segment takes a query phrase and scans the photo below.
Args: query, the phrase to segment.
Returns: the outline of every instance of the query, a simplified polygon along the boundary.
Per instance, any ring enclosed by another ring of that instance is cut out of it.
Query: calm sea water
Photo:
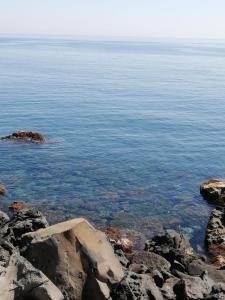
[[[40,206],[54,218],[62,220],[77,216],[84,216],[101,226],[111,225],[130,228],[144,231],[148,236],[158,225],[158,219],[167,227],[176,228],[192,236],[192,241],[196,244],[201,243],[209,214],[212,208],[199,196],[199,184],[210,177],[225,178],[225,43],[205,41],[150,41],[140,42],[92,41],[69,39],[11,38],[1,37],[0,42],[0,135],[4,136],[18,130],[37,130],[48,136],[52,142],[44,145],[25,145],[0,142],[0,180],[8,189],[8,196],[0,201],[1,207],[7,206],[9,202],[19,199]]]

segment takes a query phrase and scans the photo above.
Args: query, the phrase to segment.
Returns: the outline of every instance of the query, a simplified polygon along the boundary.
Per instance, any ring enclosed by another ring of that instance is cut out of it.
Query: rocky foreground
[[[102,232],[95,229],[86,219],[78,218],[51,226],[50,227],[41,212],[35,209],[27,209],[15,203],[11,208],[11,217],[0,211],[0,300],[63,300],[77,300],[82,299],[86,300],[119,299],[124,300],[135,299],[152,299],[156,300],[171,299],[225,299],[225,263],[222,255],[216,254],[213,263],[208,263],[205,257],[197,254],[183,235],[169,229],[163,234],[146,241],[145,249],[138,251],[132,250],[132,243],[125,238],[111,239]],[[219,245],[220,249],[225,249],[225,239],[221,240],[225,231],[225,208],[218,208],[213,211],[208,227],[207,236],[209,247]]]
[[[113,300],[136,300],[140,299],[165,300],[195,300],[199,299],[214,300],[225,300],[225,181],[217,180],[210,180],[201,184],[200,191],[205,199],[219,206],[213,209],[206,231],[206,247],[211,257],[209,259],[195,252],[188,241],[183,235],[172,230],[166,230],[162,233],[145,242],[143,250],[134,250],[132,240],[129,236],[120,235],[120,230],[109,228],[104,233],[96,229],[85,219],[79,218],[49,226],[47,221],[41,212],[33,208],[28,208],[21,202],[15,202],[9,206],[9,215],[0,211],[0,300]],[[8,192],[4,186],[0,186],[0,198]],[[36,136],[29,134],[25,141],[34,142]],[[14,136],[5,138],[14,140]],[[21,138],[16,136],[16,140]]]

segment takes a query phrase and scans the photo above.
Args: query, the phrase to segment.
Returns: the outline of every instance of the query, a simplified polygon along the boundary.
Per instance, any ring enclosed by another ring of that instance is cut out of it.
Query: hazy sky
[[[39,34],[100,36],[109,37],[113,36],[150,37],[185,37],[208,38],[225,38],[225,0],[0,0],[0,34]]]

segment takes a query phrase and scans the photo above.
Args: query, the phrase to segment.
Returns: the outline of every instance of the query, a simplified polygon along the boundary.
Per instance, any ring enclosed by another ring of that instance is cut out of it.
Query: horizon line
[[[116,41],[118,40],[122,41],[133,40],[143,40],[141,41],[148,40],[158,39],[167,40],[195,40],[201,41],[205,40],[218,41],[225,41],[225,37],[196,37],[186,36],[188,37],[182,36],[130,36],[126,36],[108,35],[110,36],[102,35],[86,35],[70,34],[66,34],[40,33],[0,33],[0,37],[23,37],[44,38],[64,38],[83,39],[87,39],[87,40],[91,39],[98,40],[112,40]]]

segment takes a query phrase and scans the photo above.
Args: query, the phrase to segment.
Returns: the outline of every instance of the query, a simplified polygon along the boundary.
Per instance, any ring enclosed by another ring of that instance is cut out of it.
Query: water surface
[[[17,130],[37,130],[48,136],[52,143],[41,145],[27,145],[7,143],[0,143],[0,180],[8,189],[8,196],[0,201],[2,207],[18,198],[39,205],[53,216],[61,220],[83,215],[101,226],[111,225],[125,227],[143,231],[149,235],[156,220],[161,220],[165,226],[179,229],[191,235],[195,244],[202,243],[204,231],[211,208],[199,195],[199,185],[202,181],[211,177],[225,178],[225,124],[224,120],[225,106],[225,43],[213,41],[117,41],[91,41],[71,39],[48,38],[13,38],[1,37],[0,45],[0,136],[6,135]]]

